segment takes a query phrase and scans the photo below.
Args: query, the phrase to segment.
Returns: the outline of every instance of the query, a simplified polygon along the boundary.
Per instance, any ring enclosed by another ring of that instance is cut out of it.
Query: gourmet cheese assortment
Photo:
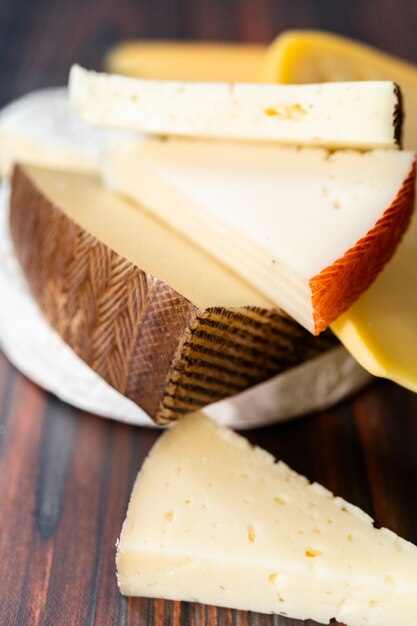
[[[271,379],[231,398],[236,389],[234,385],[217,387],[221,397],[228,393],[230,398],[218,401],[204,409],[215,419],[240,428],[285,419],[330,406],[367,383],[370,377],[334,338],[327,334],[315,339],[295,324],[283,326],[282,313],[272,314],[269,301],[255,289],[176,234],[139,205],[125,202],[122,198],[104,189],[99,180],[99,156],[102,152],[106,132],[88,128],[72,115],[65,90],[42,90],[27,96],[6,107],[0,118],[0,153],[5,175],[20,154],[20,160],[43,168],[42,195],[37,194],[34,201],[38,207],[42,196],[50,197],[70,218],[83,219],[82,225],[106,245],[172,287],[199,309],[210,309],[206,314],[218,320],[219,304],[226,305],[223,329],[229,335],[221,337],[209,319],[211,334],[206,338],[204,327],[199,328],[199,345],[188,354],[193,359],[229,359],[235,368],[235,356],[243,348],[249,352],[252,366],[253,384],[274,373]],[[46,321],[28,290],[16,261],[8,229],[9,197],[4,184],[1,199],[3,220],[0,225],[0,285],[2,300],[10,302],[10,307],[0,307],[0,342],[7,355],[28,376],[56,395],[80,408],[141,425],[153,424],[148,413],[87,366],[60,336]],[[257,305],[256,315],[263,320],[264,336],[268,350],[275,349],[268,339],[270,331],[282,334],[281,358],[267,361],[259,351],[260,372],[254,371],[254,350],[259,342],[259,331],[249,345],[239,315],[248,300]],[[72,321],[63,309],[59,329]],[[243,370],[243,377],[234,379],[244,388],[248,372]],[[37,259],[37,248],[31,235],[28,244]],[[205,403],[197,389],[194,398],[199,406]],[[213,385],[204,391],[214,400]],[[38,123],[34,127],[32,111],[36,111]],[[302,334],[306,342],[305,349],[301,349]],[[106,221],[98,219],[105,211]],[[245,360],[240,357],[239,361],[245,369]],[[49,263],[49,278],[54,273]],[[204,369],[208,374],[217,368]],[[171,262],[175,250],[176,264]],[[68,230],[69,221],[62,221]],[[137,229],[143,234],[138,239]],[[25,211],[25,205],[16,210]]]
[[[188,61],[192,44],[125,44],[111,53],[106,62],[117,75],[99,74],[73,66],[68,90],[43,90],[11,104],[0,113],[0,167],[3,176],[11,179],[11,196],[4,182],[0,202],[6,222],[0,224],[0,291],[25,314],[12,316],[0,308],[0,343],[17,365],[47,388],[82,407],[139,424],[179,422],[159,439],[139,474],[118,545],[117,570],[121,593],[202,602],[328,623],[335,618],[350,626],[414,626],[417,618],[417,548],[384,529],[376,530],[366,514],[304,478],[239,436],[194,411],[203,407],[217,422],[244,427],[275,421],[327,406],[366,383],[367,376],[328,328],[329,324],[351,353],[369,370],[417,390],[416,345],[417,278],[412,261],[417,231],[410,224],[414,202],[415,166],[413,122],[406,124],[402,150],[402,89],[412,104],[417,98],[417,70],[341,39],[309,32],[285,34],[270,47],[193,45],[202,57],[198,68]],[[60,359],[42,355],[41,341],[54,348]],[[394,336],[390,313],[402,322]],[[170,61],[178,53],[178,66]]]

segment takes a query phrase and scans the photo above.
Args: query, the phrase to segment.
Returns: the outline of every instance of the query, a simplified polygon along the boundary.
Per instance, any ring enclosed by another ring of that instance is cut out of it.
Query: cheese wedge
[[[132,400],[157,422],[165,423],[197,408],[235,394],[306,361],[335,345],[334,336],[313,337],[238,277],[137,206],[106,191],[94,177],[27,166],[15,170],[12,189],[10,225],[15,251],[33,295],[49,322],[82,360],[119,392]]]
[[[417,268],[416,261],[417,239],[417,222],[415,218],[393,258],[370,288],[361,297],[332,327],[334,331],[359,363],[375,375],[388,378],[417,393]],[[417,110],[417,67],[364,45],[323,32],[288,32],[277,41],[275,52],[271,51],[267,78],[292,82],[371,79],[379,80],[390,79],[399,83],[405,98],[406,108],[404,141],[407,148],[417,150],[417,124],[415,114]]]
[[[140,202],[177,230],[234,270],[311,332],[318,334],[340,315],[372,281],[393,252],[411,214],[414,188],[414,154],[409,152],[381,151],[362,153],[343,151],[331,154],[321,149],[301,149],[227,142],[146,139],[111,142],[103,158],[104,179],[110,187]]]
[[[334,618],[349,626],[415,626],[417,619],[417,548],[386,529],[375,529],[369,516],[316,483],[312,484],[265,451],[251,446],[245,439],[199,415],[184,417],[173,429],[161,436],[143,465],[136,481],[118,545],[117,558],[118,583],[123,594],[193,601],[240,609],[285,615],[299,619],[311,619],[327,624]]]
[[[302,86],[217,83],[196,83],[144,80],[89,71],[74,65],[70,72],[69,89],[71,104],[83,121],[104,128],[161,134],[249,139],[304,145],[322,145],[331,147],[376,148],[392,148],[400,143],[402,112],[398,87],[390,81],[380,82],[336,83]]]
[[[0,111],[0,177],[9,176],[15,163],[19,161],[28,162],[48,167],[89,172],[97,171],[97,163],[103,140],[107,133],[85,125],[76,117],[69,106],[68,93],[66,88],[48,88],[29,93],[6,106]]]
[[[262,68],[265,56],[266,46],[254,44],[164,41],[125,41],[112,48],[107,55],[105,61],[106,69],[112,73],[163,80],[233,81],[252,82],[257,80]]]

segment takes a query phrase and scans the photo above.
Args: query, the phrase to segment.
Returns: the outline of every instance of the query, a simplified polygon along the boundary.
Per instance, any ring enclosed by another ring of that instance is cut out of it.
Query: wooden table
[[[0,624],[6,626],[85,626],[130,625],[157,626],[301,625],[288,619],[188,604],[124,598],[118,594],[115,576],[115,546],[136,472],[158,434],[154,431],[131,427],[84,414],[50,396],[17,372],[0,352]],[[108,0],[94,3],[86,0],[57,1],[3,0],[0,5],[0,96],[1,104],[31,89],[65,83],[69,66],[74,60],[96,68],[109,46],[119,39],[137,37],[221,39],[267,42],[283,29],[305,27],[327,29],[354,36],[416,62],[417,3],[412,0],[352,0],[348,3],[325,0],[145,0],[135,2]],[[389,382],[377,381],[355,398],[321,414],[248,433],[251,440],[264,447],[313,480],[317,480],[374,516],[377,525],[385,525],[412,542],[417,542],[417,397]]]

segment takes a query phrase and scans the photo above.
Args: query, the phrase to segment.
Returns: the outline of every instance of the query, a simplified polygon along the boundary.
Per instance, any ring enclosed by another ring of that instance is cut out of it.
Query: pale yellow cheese
[[[250,304],[261,307],[272,307],[271,302],[232,272],[153,216],[137,203],[132,203],[105,189],[96,176],[27,166],[25,170],[30,173],[31,178],[40,190],[78,224],[112,249],[145,271],[174,288],[198,307],[205,308],[212,306],[239,307]]]
[[[295,145],[314,145],[335,148],[398,148],[400,121],[398,114],[400,97],[397,86],[391,81],[376,81],[297,85],[276,85],[217,82],[213,83],[147,80],[89,71],[75,64],[71,69],[69,80],[69,94],[72,107],[84,122],[103,128],[166,135],[253,140]]]
[[[105,60],[106,67],[110,72],[132,76],[165,80],[231,81],[255,82],[261,72],[266,50],[266,46],[259,44],[216,43],[204,42],[152,41],[128,41],[119,44],[110,50]]]
[[[199,415],[184,417],[173,429],[162,435],[146,460],[135,484],[118,546],[117,563],[119,587],[124,594],[193,601],[267,613],[280,613],[298,619],[311,619],[327,624],[334,618],[350,626],[414,626],[417,622],[417,548],[386,529],[376,530],[366,514],[316,483],[312,484],[262,449],[252,447],[245,439]]]
[[[394,257],[369,289],[331,328],[360,364],[375,375],[386,377],[416,392],[417,390],[417,220],[415,217]],[[318,32],[288,32],[276,41],[275,48],[271,48],[264,72],[264,80],[278,80],[291,83],[336,80],[394,80],[401,86],[406,110],[404,144],[406,148],[417,150],[417,67],[368,47],[336,36]]]

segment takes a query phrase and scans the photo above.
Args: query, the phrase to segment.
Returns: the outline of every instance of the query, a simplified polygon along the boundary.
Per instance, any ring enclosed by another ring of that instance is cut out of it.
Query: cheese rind
[[[413,219],[409,228],[394,256],[377,279],[352,307],[333,324],[333,330],[359,363],[374,375],[388,378],[417,393],[417,277],[417,266],[415,260],[417,245],[417,220]],[[340,37],[316,31],[290,32],[278,38],[265,66],[264,79],[288,82],[301,82],[339,80],[377,80],[392,79],[400,84],[405,100],[406,110],[404,133],[405,148],[417,150],[417,126],[413,112],[417,110],[417,66],[379,51],[371,47]]]
[[[87,71],[74,65],[70,72],[69,89],[71,104],[83,121],[104,128],[162,134],[259,140],[289,144],[368,149],[375,148],[392,148],[398,146],[401,130],[401,108],[398,87],[390,82],[334,83],[304,86],[218,83],[196,83],[144,80]]]
[[[110,187],[141,203],[175,229],[211,254],[257,288],[260,293],[280,307],[311,332],[318,333],[346,309],[370,283],[392,253],[409,220],[413,204],[414,176],[414,154],[409,152],[379,151],[363,153],[340,151],[333,154],[318,148],[295,148],[202,140],[189,141],[177,139],[134,138],[109,143],[103,157],[103,178]]]
[[[263,450],[251,447],[245,439],[199,415],[185,418],[160,438],[142,467],[135,484],[118,546],[117,559],[118,581],[123,594],[202,602],[240,609],[282,614],[299,619],[311,619],[327,624],[334,618],[350,626],[393,626],[414,626],[417,619],[417,548],[388,531],[375,529],[369,516],[317,484],[312,484]]]

